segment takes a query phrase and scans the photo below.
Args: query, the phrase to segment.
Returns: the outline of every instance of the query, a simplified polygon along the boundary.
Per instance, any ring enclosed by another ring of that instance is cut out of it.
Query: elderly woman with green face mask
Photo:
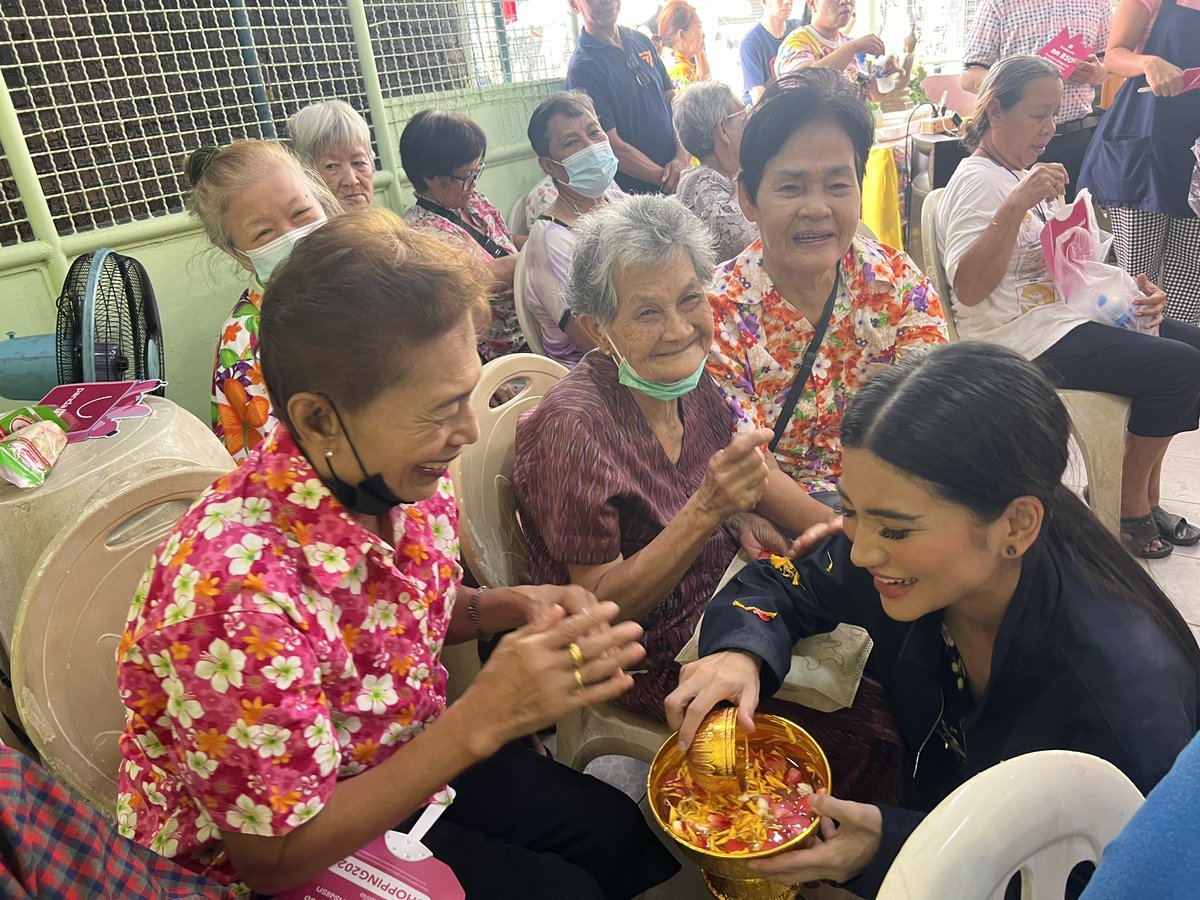
[[[707,601],[737,550],[791,552],[787,535],[821,532],[834,513],[809,496],[762,452],[772,433],[762,428],[733,437],[733,414],[705,369],[715,324],[706,294],[714,259],[710,235],[695,216],[673,199],[639,195],[597,210],[580,220],[567,289],[568,303],[597,346],[518,423],[513,477],[535,583],[576,584],[620,605],[620,617],[639,621],[645,629],[645,670],[618,702],[637,713],[664,720],[663,699],[676,686],[679,668],[673,659],[693,633]],[[881,744],[861,735],[843,740],[824,732],[833,745],[858,744],[864,757]],[[856,773],[868,767],[853,761],[846,767]],[[808,711],[792,708],[809,727]],[[838,714],[810,716],[833,720]]]
[[[619,603],[623,617],[642,621],[647,629],[647,674],[638,678],[627,702],[633,709],[662,718],[662,700],[671,689],[678,668],[672,659],[691,635],[704,604],[740,544],[786,552],[789,546],[779,529],[796,535],[833,514],[810,498],[759,451],[772,435],[764,429],[732,438],[732,413],[704,368],[715,328],[706,293],[713,263],[710,237],[693,214],[671,199],[646,196],[629,198],[583,217],[575,224],[576,244],[566,289],[568,304],[596,346],[517,426],[514,484],[530,549],[530,566],[535,583],[577,583]]]

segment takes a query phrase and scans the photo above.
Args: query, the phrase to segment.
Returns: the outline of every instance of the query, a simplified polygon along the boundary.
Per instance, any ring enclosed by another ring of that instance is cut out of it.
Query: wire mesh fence
[[[33,236],[21,198],[6,154],[0,147],[0,247],[33,240]]]
[[[246,138],[286,137],[286,118],[309,101],[342,98],[369,118],[366,88],[347,0],[0,0],[0,66],[58,234],[67,235],[182,210],[184,189],[183,160],[195,147]],[[383,96],[414,99],[403,108],[428,106],[427,94],[448,94],[460,104],[490,88],[560,75],[571,47],[569,21],[555,0],[448,0],[426,3],[409,0],[366,0],[368,26]],[[0,245],[31,238],[22,206],[4,161],[0,160]],[[540,21],[553,1],[555,15],[547,26]]]

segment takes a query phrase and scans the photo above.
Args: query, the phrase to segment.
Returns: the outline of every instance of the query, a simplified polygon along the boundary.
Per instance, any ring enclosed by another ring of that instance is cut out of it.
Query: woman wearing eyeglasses
[[[416,194],[416,203],[403,215],[407,225],[426,231],[484,259],[495,283],[491,299],[493,322],[479,339],[478,349],[483,362],[528,348],[516,315],[513,288],[516,254],[526,238],[513,236],[497,208],[475,188],[485,167],[486,137],[479,125],[460,113],[442,110],[423,110],[411,118],[401,134],[399,146],[402,167]]]

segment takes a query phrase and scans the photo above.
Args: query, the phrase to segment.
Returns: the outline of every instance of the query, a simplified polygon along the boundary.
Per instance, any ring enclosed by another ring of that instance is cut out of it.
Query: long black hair
[[[1164,592],[1061,479],[1068,463],[1069,420],[1066,409],[1041,371],[1018,354],[997,345],[978,342],[948,344],[882,372],[855,398],[844,418],[841,434],[844,448],[865,449],[897,469],[922,480],[937,497],[971,511],[982,522],[994,522],[1017,496],[1035,496],[1045,506],[1044,526],[1037,540],[1047,542],[1054,554],[1098,591],[1117,593],[1143,606],[1183,650],[1196,671],[1200,672],[1200,649],[1187,624]]]

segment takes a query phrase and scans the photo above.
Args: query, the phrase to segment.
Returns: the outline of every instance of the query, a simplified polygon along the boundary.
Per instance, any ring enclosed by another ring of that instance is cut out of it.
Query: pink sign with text
[[[432,857],[416,862],[402,861],[387,848],[384,837],[380,837],[363,848],[335,865],[309,884],[275,896],[275,900],[465,900],[465,892],[448,866]]]
[[[1077,61],[1085,59],[1094,53],[1094,48],[1089,47],[1082,36],[1071,36],[1065,27],[1058,35],[1038,51],[1037,55],[1047,59],[1059,68],[1065,81],[1071,76],[1077,67]]]

